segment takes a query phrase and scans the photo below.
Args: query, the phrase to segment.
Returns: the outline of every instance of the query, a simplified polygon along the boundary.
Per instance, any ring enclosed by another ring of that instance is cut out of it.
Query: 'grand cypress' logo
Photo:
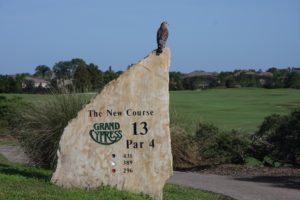
[[[96,142],[103,145],[110,145],[115,143],[119,141],[122,137],[122,130],[120,130],[120,124],[117,122],[111,122],[109,123],[94,123],[93,128],[94,129],[91,129],[89,133],[92,139]]]

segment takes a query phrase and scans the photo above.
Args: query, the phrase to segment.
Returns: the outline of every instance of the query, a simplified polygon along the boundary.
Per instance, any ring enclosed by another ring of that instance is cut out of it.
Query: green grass
[[[186,187],[170,184],[166,184],[166,185],[164,188],[164,200],[233,200],[233,199],[219,194],[215,194],[210,192],[198,190]]]
[[[239,89],[215,89],[199,91],[174,91],[170,92],[170,98],[171,100],[170,105],[171,113],[175,112],[183,121],[189,131],[193,131],[195,124],[199,121],[211,122],[224,130],[236,129],[241,131],[250,133],[256,130],[257,128],[262,122],[265,117],[273,113],[286,114],[296,107],[300,107],[300,90],[292,89],[271,89],[249,88],[243,88]]]
[[[39,94],[0,94],[1,95],[3,95],[7,97],[7,98],[20,97],[26,101],[24,102],[32,102],[36,103],[37,102],[42,101],[48,98],[49,95]]]
[[[256,130],[265,117],[273,113],[286,114],[296,107],[300,107],[300,90],[292,89],[272,89],[250,88],[242,88],[238,89],[213,89],[198,91],[170,91],[170,104],[171,116],[176,113],[184,123],[188,131],[193,132],[196,124],[200,121],[211,122],[213,123],[223,130],[237,129],[243,132],[251,133]],[[37,103],[38,101],[42,101],[48,97],[48,95],[30,94],[5,94],[6,97],[20,96],[27,102]],[[95,95],[93,94],[87,94],[89,98]]]
[[[145,200],[150,200],[150,197],[140,194],[135,194],[127,192],[119,191],[114,188],[103,186],[96,189],[86,190],[75,188],[65,188],[57,186],[51,183],[50,180],[52,171],[34,167],[25,166],[9,162],[0,153],[0,199],[11,200],[35,200],[33,199],[42,200],[95,200]],[[190,188],[169,184],[167,184],[164,189],[164,200],[228,200],[231,199],[224,196]]]
[[[29,103],[37,103],[45,100],[49,98],[50,95],[51,97],[51,94],[7,94],[2,93],[2,95],[0,92],[0,96],[3,95],[7,97],[7,98],[20,97],[26,102]],[[91,98],[96,95],[92,93],[89,93],[85,95],[89,98]]]

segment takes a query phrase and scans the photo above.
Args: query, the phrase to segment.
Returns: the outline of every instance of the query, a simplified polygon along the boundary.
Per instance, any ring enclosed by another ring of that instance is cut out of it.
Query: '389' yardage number
[[[133,135],[140,135],[142,136],[147,134],[149,130],[147,124],[147,122],[142,122],[138,124],[137,122],[136,122],[132,124],[133,126]],[[131,140],[127,140],[126,143],[126,145],[127,149],[134,148],[132,149],[142,148],[144,147],[144,143],[146,142],[139,142]],[[148,145],[149,147],[153,148],[155,147],[155,143],[153,138]]]

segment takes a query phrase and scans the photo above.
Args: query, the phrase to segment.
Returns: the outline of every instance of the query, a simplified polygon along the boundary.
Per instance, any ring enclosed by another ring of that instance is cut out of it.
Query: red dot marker
[[[112,173],[115,173],[116,171],[116,169],[112,169]]]

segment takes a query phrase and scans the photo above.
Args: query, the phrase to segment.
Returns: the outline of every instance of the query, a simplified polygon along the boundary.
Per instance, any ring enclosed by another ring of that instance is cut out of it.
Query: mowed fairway
[[[265,117],[273,113],[286,114],[292,110],[300,106],[300,90],[292,89],[271,89],[249,88],[243,88],[239,89],[214,89],[198,91],[170,91],[170,109],[172,114],[175,112],[180,119],[182,120],[189,131],[193,131],[197,122],[202,121],[214,123],[216,125],[220,128],[226,130],[235,129],[249,133],[255,131]]]
[[[256,130],[265,117],[273,113],[282,114],[286,114],[298,107],[300,108],[300,90],[292,89],[272,89],[250,88],[242,88],[238,89],[213,89],[198,91],[170,91],[170,105],[171,119],[175,115],[182,121],[185,127],[189,132],[194,133],[195,131],[195,127],[199,121],[210,122],[216,125],[223,130],[227,130],[236,129],[245,132],[250,133]],[[32,94],[5,94],[6,97],[10,98],[16,96],[22,97],[25,102],[38,103],[42,102],[48,99],[50,95]],[[91,99],[95,94],[90,93],[84,95]]]

